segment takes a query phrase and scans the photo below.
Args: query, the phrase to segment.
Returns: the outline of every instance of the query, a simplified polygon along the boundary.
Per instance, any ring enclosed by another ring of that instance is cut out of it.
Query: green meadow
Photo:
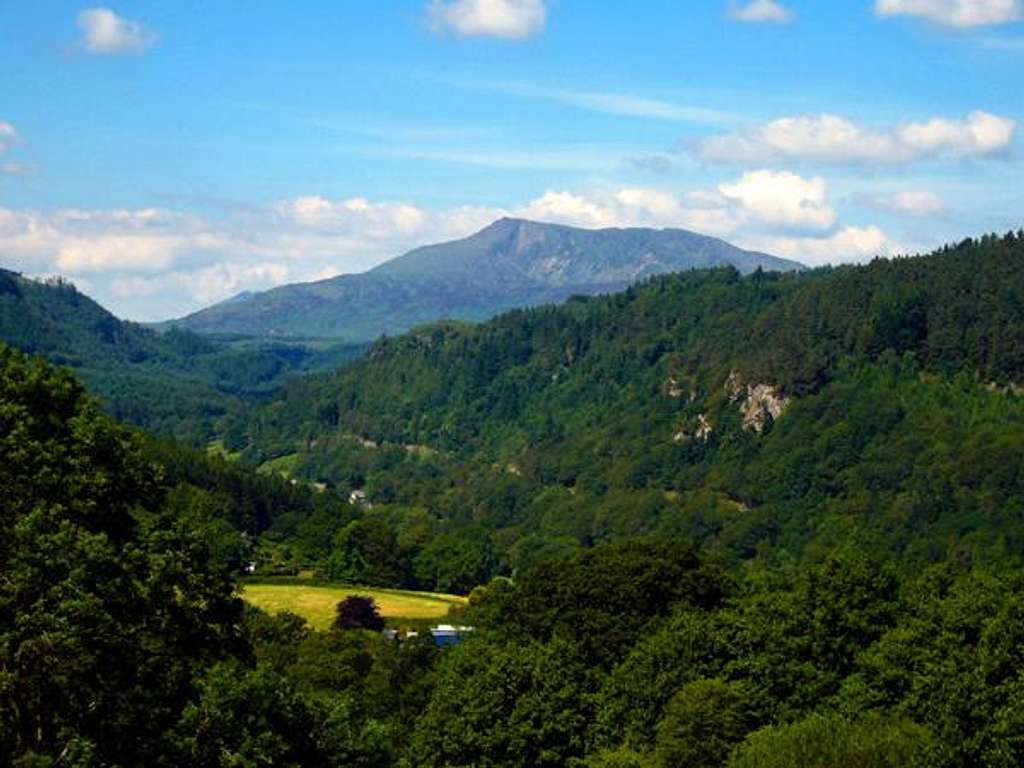
[[[466,599],[458,596],[432,593],[370,588],[352,586],[315,584],[299,581],[288,582],[243,584],[240,595],[248,602],[272,614],[288,611],[303,616],[315,629],[327,629],[334,619],[337,604],[352,594],[372,597],[376,602],[382,616],[390,623],[406,621],[442,620],[451,608],[465,605]]]

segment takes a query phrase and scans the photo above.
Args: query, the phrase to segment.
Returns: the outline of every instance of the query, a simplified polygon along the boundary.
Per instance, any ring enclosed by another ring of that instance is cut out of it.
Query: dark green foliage
[[[627,744],[639,748],[647,748],[655,743],[657,726],[667,704],[674,694],[688,684],[705,675],[719,674],[730,653],[726,638],[720,633],[713,614],[694,610],[680,610],[637,642],[604,681],[598,695],[598,713],[591,730],[591,741],[597,745]]]
[[[178,729],[177,764],[199,768],[226,768],[230,766],[283,766],[290,768],[312,765],[330,765],[329,759],[319,748],[317,736],[318,725],[316,715],[305,698],[296,692],[291,682],[264,667],[250,670],[236,664],[222,664],[211,669],[200,684],[198,700],[184,711]]]
[[[102,415],[78,383],[68,375],[0,346],[0,487],[4,535],[0,547],[0,762],[19,760],[42,764],[67,752],[86,764],[129,765],[145,763],[190,697],[193,671],[244,646],[238,631],[240,609],[226,568],[216,561],[202,530],[162,510],[158,468],[144,459],[136,439]]]
[[[807,719],[793,725],[769,728],[752,735],[736,752],[728,764],[729,768],[815,768],[823,766],[839,768],[923,768],[934,765],[934,743],[927,730],[911,722],[882,715],[870,716],[853,721],[833,716],[813,715]]]
[[[424,546],[414,561],[414,572],[417,584],[423,588],[445,593],[466,594],[476,586],[486,582],[495,568],[495,558],[486,537],[469,531],[457,535],[440,535]]]
[[[542,640],[558,637],[572,638],[589,664],[601,665],[616,657],[637,640],[642,629],[654,618],[668,614],[672,607],[682,605],[710,609],[721,604],[728,587],[727,579],[718,569],[702,560],[696,547],[686,542],[674,541],[638,540],[608,545],[581,552],[564,559],[548,561],[523,574],[510,592],[497,594],[493,599],[499,603],[497,623],[521,636]]]
[[[361,630],[380,631],[384,629],[385,623],[379,612],[375,600],[371,597],[356,595],[352,595],[339,602],[337,606],[337,614],[334,624],[334,628],[340,630]]]
[[[401,586],[403,582],[403,569],[395,535],[385,523],[376,518],[361,518],[343,528],[334,540],[332,552],[325,565],[325,575],[332,580],[367,586]]]
[[[212,504],[219,505],[216,517],[227,521],[237,530],[253,536],[263,533],[274,524],[289,531],[293,536],[305,540],[306,530],[325,516],[333,520],[345,520],[348,506],[335,497],[316,493],[305,484],[292,483],[275,473],[257,473],[245,466],[213,454],[161,440],[150,439],[145,443],[146,456],[161,467],[164,481],[169,486],[185,485],[203,492]],[[315,533],[309,532],[307,536],[313,540]]]
[[[244,414],[250,404],[268,398],[291,372],[328,369],[357,356],[363,349],[357,345],[308,344],[300,340],[286,344],[233,339],[229,342],[209,339],[176,328],[161,334],[137,324],[118,319],[63,280],[33,281],[0,269],[0,340],[27,353],[44,355],[56,364],[71,366],[94,394],[100,395],[105,410],[116,418],[193,444],[204,444],[220,433],[230,446],[244,442]]]
[[[843,680],[852,672],[859,653],[876,641],[894,624],[898,609],[897,596],[898,582],[890,566],[855,553],[832,556],[822,564],[805,567],[790,577],[759,585],[750,595],[720,616],[721,628],[735,658],[724,666],[727,676],[747,680],[749,693],[762,714],[787,720],[794,711],[806,711],[837,692]]]
[[[563,766],[584,754],[584,737],[590,713],[587,706],[588,692],[593,689],[592,674],[569,643],[479,644],[471,640],[452,651],[442,663],[431,702],[417,723],[410,752],[411,764],[425,767],[490,766]]]
[[[664,717],[659,725],[655,753],[655,765],[661,768],[684,766],[691,768],[716,768],[724,764],[732,750],[751,730],[755,721],[748,698],[739,687],[716,680],[700,679],[688,684],[678,691],[667,704]]]

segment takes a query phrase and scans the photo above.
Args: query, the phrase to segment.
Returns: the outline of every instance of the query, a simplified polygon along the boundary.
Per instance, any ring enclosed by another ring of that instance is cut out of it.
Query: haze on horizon
[[[397,0],[385,3],[312,0],[299,11],[280,4],[164,3],[153,0],[104,6],[45,0],[6,8],[0,28],[0,266],[33,275],[63,274],[120,316],[144,321],[178,316],[241,292],[364,270],[415,246],[468,235],[504,215],[589,227],[624,226],[681,227],[812,265],[927,249],[964,236],[1021,227],[1020,123],[1024,116],[1019,76],[1024,60],[1024,3],[1020,0],[718,0],[697,4],[598,4],[569,0]]]

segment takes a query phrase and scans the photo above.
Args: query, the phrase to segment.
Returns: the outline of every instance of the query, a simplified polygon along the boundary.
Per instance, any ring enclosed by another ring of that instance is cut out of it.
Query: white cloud
[[[872,197],[868,199],[869,204],[879,209],[921,217],[935,216],[947,212],[947,207],[940,197],[930,191],[904,191],[895,194]]]
[[[56,269],[64,273],[76,274],[115,271],[144,272],[159,272],[165,270],[173,263],[178,252],[185,244],[176,236],[134,235],[106,235],[82,238],[69,238],[62,241],[55,260]]]
[[[699,158],[712,162],[818,161],[855,164],[901,164],[935,158],[966,158],[991,156],[1007,151],[1014,140],[1016,121],[981,111],[974,111],[962,120],[936,118],[923,122],[908,122],[889,130],[879,131],[863,127],[844,117],[826,114],[782,118],[742,132],[711,137],[699,143],[695,151]]]
[[[748,216],[770,226],[786,228],[819,230],[831,228],[836,222],[837,214],[828,201],[826,180],[820,177],[806,179],[790,172],[777,172],[762,170],[745,173],[736,183],[719,185],[718,191],[728,200],[738,202]]]
[[[332,201],[320,196],[305,196],[278,205],[278,210],[301,225],[335,232],[358,231],[364,236],[371,234],[378,237],[395,232],[408,234],[416,232],[423,227],[427,214],[421,209],[414,206],[402,204],[377,204],[360,197],[339,201]]]
[[[737,21],[752,23],[784,23],[789,21],[794,17],[792,12],[776,0],[751,0],[745,4],[732,0],[729,9],[729,17]]]
[[[609,227],[621,222],[621,212],[608,202],[600,202],[590,198],[564,191],[549,191],[539,198],[520,208],[515,212],[518,217],[523,218],[595,228]]]
[[[881,17],[902,16],[916,16],[941,25],[962,28],[998,25],[1019,21],[1024,17],[1024,7],[1019,0],[875,0],[875,14]]]
[[[819,237],[765,236],[745,236],[736,241],[745,247],[800,261],[810,265],[835,264],[843,262],[861,262],[877,256],[891,256],[904,250],[890,240],[884,231],[876,226],[846,226],[831,234]]]
[[[77,16],[77,24],[82,33],[81,45],[86,52],[96,55],[112,55],[144,52],[156,42],[156,34],[137,22],[126,20],[107,8],[98,7],[84,10]]]
[[[428,14],[431,25],[438,30],[447,29],[462,37],[492,37],[517,40],[530,38],[542,31],[547,21],[547,9],[545,0],[432,0]]]

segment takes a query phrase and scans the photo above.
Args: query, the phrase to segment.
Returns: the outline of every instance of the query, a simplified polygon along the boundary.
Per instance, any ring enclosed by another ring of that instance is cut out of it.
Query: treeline
[[[609,540],[652,534],[695,536],[728,561],[817,559],[839,544],[854,542],[871,552],[897,554],[911,569],[952,555],[977,562],[1020,562],[1024,547],[1022,464],[1024,404],[1017,392],[1024,370],[1024,233],[969,240],[927,256],[785,275],[714,270],[660,277],[614,296],[572,299],[563,306],[516,311],[479,326],[444,323],[378,342],[365,357],[332,374],[303,377],[234,430],[245,457],[255,464],[285,456],[295,476],[326,484],[330,493],[366,492],[380,550],[402,555],[378,570],[407,585],[439,589],[472,583],[480,574],[514,574],[548,557]],[[291,539],[304,556],[336,576],[354,573],[348,563],[374,561],[358,536],[338,530],[317,540]],[[758,386],[784,405],[774,419],[759,402],[749,406],[760,432],[743,416],[749,394]],[[272,550],[292,535],[294,526],[264,540]],[[429,563],[431,547],[445,553],[443,573]]]

